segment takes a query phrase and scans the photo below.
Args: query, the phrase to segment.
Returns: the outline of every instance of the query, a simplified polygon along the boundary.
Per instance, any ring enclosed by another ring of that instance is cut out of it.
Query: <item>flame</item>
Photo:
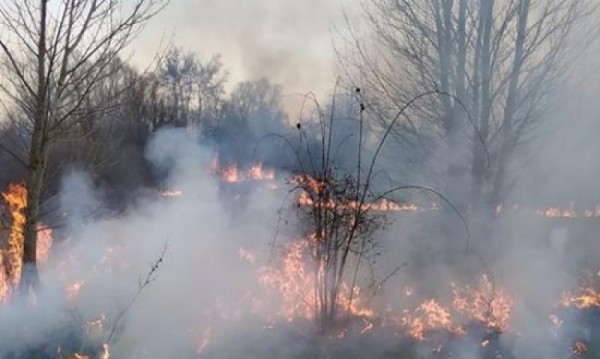
[[[238,253],[239,257],[243,259],[250,264],[253,265],[256,263],[256,257],[254,254],[247,250],[241,247],[238,249]]]
[[[367,332],[372,330],[374,326],[373,322],[367,321],[363,321],[365,322],[365,326],[364,327],[361,331],[361,332],[359,333],[364,334]]]
[[[24,183],[10,184],[7,192],[1,194],[10,210],[12,219],[11,229],[7,245],[7,249],[4,249],[3,256],[5,257],[3,261],[4,268],[9,285],[14,288],[19,285],[21,275],[23,254],[23,241],[24,243],[23,231],[26,219],[24,211],[27,205],[27,191]]]
[[[384,198],[371,202],[361,201],[352,201],[345,203],[337,203],[331,199],[324,203],[318,203],[328,209],[340,208],[338,209],[357,209],[361,203],[360,207],[363,211],[386,212],[405,212],[414,213],[423,212],[424,210],[414,203],[407,203],[399,204],[388,199]],[[316,206],[315,202],[311,196],[311,193],[316,194],[322,193],[323,189],[326,187],[325,183],[305,174],[294,176],[291,181],[295,186],[305,189],[299,193],[298,203],[302,206]],[[437,211],[436,207],[432,207],[429,211]]]
[[[470,288],[468,285],[464,288],[454,288],[453,293],[454,293],[453,306],[456,310],[471,319],[484,323],[488,328],[502,332],[506,331],[508,328],[513,304],[513,300],[501,289],[496,289],[494,285],[487,275],[482,275],[478,288]]]
[[[571,347],[571,351],[574,355],[579,356],[583,355],[584,354],[588,351],[588,348],[586,344],[580,341],[578,341]]]
[[[99,359],[110,359],[110,348],[109,344],[105,343],[102,346],[102,353],[101,353],[96,357]],[[90,356],[84,354],[78,353],[76,353],[66,359],[91,359]]]
[[[575,295],[568,291],[564,292],[562,299],[561,304],[566,307],[574,307],[580,309],[586,309],[594,307],[600,307],[600,294],[596,289],[591,286],[584,286],[580,288],[580,293]]]
[[[512,307],[512,299],[502,291],[494,288],[488,276],[483,275],[477,287],[473,288],[467,286],[460,288],[453,285],[453,300],[451,306],[445,306],[433,298],[425,300],[412,311],[405,309],[398,321],[406,330],[407,334],[415,340],[422,341],[427,340],[427,333],[434,331],[443,331],[458,336],[466,335],[465,323],[478,322],[485,324],[489,329],[500,331],[507,331]],[[489,341],[483,340],[482,346],[488,345]],[[409,294],[414,295],[411,289]]]
[[[251,167],[248,173],[248,177],[253,180],[255,181],[270,180],[274,180],[275,178],[275,174],[273,170],[268,169],[264,169],[262,163],[259,163],[252,166]]]
[[[225,167],[221,170],[221,178],[224,182],[231,183],[235,183],[240,182],[242,181],[242,177],[238,168],[237,165],[233,165]]]
[[[432,298],[421,303],[412,315],[405,311],[405,314],[402,319],[403,324],[407,327],[409,335],[413,338],[420,341],[425,340],[425,333],[429,331],[438,330],[445,330],[449,332],[462,335],[464,332],[461,328],[453,324],[449,310],[441,305]]]
[[[558,329],[563,325],[564,321],[554,314],[553,314],[549,316],[550,321],[554,329]]]
[[[279,262],[268,266],[262,267],[258,270],[258,280],[265,288],[274,289],[280,299],[280,305],[276,315],[290,322],[296,319],[302,319],[311,320],[315,319],[315,310],[317,306],[317,300],[315,296],[316,280],[323,277],[324,269],[322,265],[318,265],[317,272],[309,266],[310,260],[307,260],[310,256],[309,250],[310,242],[316,240],[316,235],[312,234],[309,238],[291,241],[283,248],[282,256]],[[361,289],[356,285],[352,290],[347,283],[342,283],[340,287],[340,293],[337,304],[340,309],[340,313],[355,318],[372,318],[376,315],[372,309],[364,307],[361,300]]]
[[[510,208],[506,208],[501,204],[496,207],[496,214],[500,215],[501,214],[511,212],[515,212],[531,214],[547,218],[562,218],[566,219],[583,218],[600,218],[600,204],[597,205],[592,209],[577,210],[575,202],[571,201],[562,206],[554,206],[546,208],[528,209],[523,209],[518,205],[514,205]]]
[[[65,288],[65,291],[67,299],[72,301],[76,299],[81,289],[85,283],[84,281],[78,281],[67,285]]]
[[[45,263],[48,257],[50,249],[53,243],[53,232],[51,228],[38,224],[37,229],[36,259],[38,263]]]
[[[105,343],[103,345],[103,352],[100,356],[100,359],[110,359],[110,348],[109,344]]]
[[[102,314],[101,316],[94,320],[88,322],[87,325],[87,329],[88,335],[93,335],[98,334],[102,332],[104,328],[104,324],[106,320],[106,315]]]
[[[163,191],[160,191],[159,194],[162,197],[181,197],[183,194],[184,193],[180,190],[167,190]]]
[[[312,294],[314,290],[313,279],[312,275],[305,267],[303,260],[303,254],[306,250],[308,245],[307,242],[295,241],[287,245],[285,249],[279,266],[270,266],[259,269],[259,282],[266,287],[276,289],[281,299],[281,307],[277,314],[291,322],[296,317],[312,319],[313,315],[313,309],[316,304],[315,298]]]
[[[24,183],[9,184],[7,191],[2,196],[10,211],[12,221],[7,243],[4,248],[0,248],[0,302],[6,302],[11,294],[20,282],[23,263],[24,241],[24,229],[26,220],[25,211],[27,204],[27,190]],[[36,227],[37,233],[36,258],[38,263],[42,263],[46,262],[51,247],[53,242],[52,229],[41,224],[39,222]]]
[[[209,170],[210,173],[217,176],[220,180],[226,183],[238,183],[249,180],[252,181],[271,181],[275,179],[275,170],[265,168],[261,162],[253,164],[246,170],[241,170],[238,165],[235,163],[228,165],[221,165],[217,154],[212,161]]]
[[[196,354],[201,354],[206,348],[209,345],[211,337],[212,331],[210,327],[205,329],[200,337],[196,350]]]
[[[565,208],[551,207],[547,209],[543,210],[537,210],[536,213],[545,217],[550,218],[575,218],[579,216],[575,210],[575,202],[569,202]]]

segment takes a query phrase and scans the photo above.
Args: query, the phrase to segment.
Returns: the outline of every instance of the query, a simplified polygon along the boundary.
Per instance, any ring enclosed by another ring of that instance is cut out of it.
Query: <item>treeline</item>
[[[72,169],[86,169],[93,175],[96,183],[114,193],[116,198],[140,188],[157,185],[161,175],[153,172],[144,158],[144,147],[152,133],[163,127],[184,128],[196,135],[200,143],[213,147],[223,162],[250,161],[254,146],[265,133],[286,131],[287,119],[282,109],[281,87],[264,78],[237,83],[228,94],[225,88],[229,77],[218,55],[203,61],[198,55],[177,49],[171,49],[155,70],[142,72],[116,58],[112,68],[106,70],[108,74],[99,85],[94,86],[92,94],[86,97],[86,101],[52,143],[48,156],[47,187],[44,197],[51,197],[58,189],[61,175]],[[30,145],[28,141],[30,129],[23,113],[13,109],[3,120],[0,132],[0,144],[4,150],[0,152],[0,184],[3,188],[9,183],[26,179],[25,154]],[[108,105],[97,111],[99,102]]]

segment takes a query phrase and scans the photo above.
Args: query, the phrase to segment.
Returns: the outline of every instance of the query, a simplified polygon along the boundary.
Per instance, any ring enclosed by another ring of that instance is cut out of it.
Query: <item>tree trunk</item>
[[[48,107],[46,65],[46,38],[47,0],[40,0],[40,34],[38,43],[37,64],[37,94],[35,100],[35,111],[33,115],[33,129],[31,145],[29,154],[27,191],[27,205],[25,214],[23,264],[19,291],[22,296],[27,296],[30,290],[35,290],[39,283],[39,277],[36,264],[37,234],[37,224],[39,217],[41,200],[44,181],[44,175],[46,168],[48,117]]]
[[[41,200],[44,182],[45,162],[45,144],[42,136],[38,135],[41,139],[32,145],[30,156],[29,175],[27,198],[27,206],[25,210],[24,240],[23,265],[21,277],[20,289],[21,295],[27,295],[30,290],[35,290],[39,283],[39,276],[37,270],[36,260],[37,244],[37,224],[39,217]]]
[[[473,139],[473,162],[471,167],[472,175],[472,185],[471,198],[470,202],[474,211],[478,211],[479,207],[484,203],[481,199],[486,176],[487,176],[485,151],[485,142],[489,136],[492,104],[491,93],[491,82],[492,70],[491,53],[492,29],[494,6],[494,0],[481,0],[478,36],[481,36],[480,68],[481,92],[481,110],[478,117],[479,121],[479,125],[474,134]]]
[[[517,35],[515,46],[515,53],[513,66],[511,74],[504,115],[504,122],[502,142],[497,166],[493,182],[492,191],[489,202],[490,207],[494,208],[501,203],[501,199],[509,160],[515,145],[515,140],[513,130],[513,118],[515,114],[518,88],[523,61],[525,40],[527,33],[527,23],[529,14],[530,0],[521,0],[519,3],[518,24]]]

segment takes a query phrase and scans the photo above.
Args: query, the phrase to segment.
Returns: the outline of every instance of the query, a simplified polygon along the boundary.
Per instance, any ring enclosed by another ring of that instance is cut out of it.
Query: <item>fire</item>
[[[423,212],[424,210],[414,203],[406,203],[400,204],[385,198],[371,202],[361,201],[350,201],[346,203],[336,203],[333,199],[329,199],[326,203],[320,203],[320,205],[330,209],[356,209],[359,207],[359,202],[363,202],[360,207],[363,211],[386,212],[403,212],[414,213]],[[311,193],[319,195],[323,191],[326,186],[323,182],[316,179],[308,175],[297,175],[292,178],[291,183],[303,189],[299,194],[298,203],[303,206],[315,206],[315,200],[311,197]],[[435,206],[429,210],[436,211]]]
[[[466,324],[476,322],[485,324],[487,328],[502,332],[508,329],[512,307],[512,299],[501,290],[495,290],[488,276],[483,275],[477,287],[466,286],[461,288],[454,286],[453,292],[454,296],[451,306],[445,306],[435,299],[426,299],[412,311],[405,309],[402,313],[399,322],[406,330],[407,334],[415,340],[422,341],[427,340],[427,333],[441,331],[458,336],[466,335]],[[487,346],[490,342],[484,340],[481,346]],[[411,289],[411,296],[414,294]]]
[[[253,180],[255,181],[270,180],[274,180],[275,178],[275,174],[273,170],[270,170],[264,169],[262,163],[258,163],[258,164],[253,165],[250,169],[248,173],[248,177]]]
[[[2,196],[11,213],[11,220],[10,233],[7,241],[0,250],[0,303],[8,300],[10,294],[18,285],[20,281],[23,262],[24,240],[24,228],[26,220],[25,214],[25,210],[27,206],[27,190],[24,183],[10,184],[7,191]],[[36,256],[38,263],[44,263],[47,259],[51,247],[53,242],[52,229],[39,223],[36,227],[37,233],[37,237]]]
[[[42,226],[43,225],[37,225],[37,235],[36,258],[39,263],[43,263],[47,261],[48,255],[51,247],[53,243],[53,232],[51,228]]]
[[[600,293],[594,288],[590,286],[585,286],[580,289],[580,294],[575,295],[568,291],[563,293],[563,297],[561,303],[564,307],[574,307],[580,309],[586,309],[594,307],[600,307]]]
[[[180,190],[167,190],[163,191],[160,191],[159,194],[162,197],[181,197],[183,194],[184,193]]]
[[[196,351],[197,354],[201,354],[206,348],[209,345],[212,331],[211,328],[206,328],[203,332],[200,338],[197,346]]]
[[[98,357],[98,359],[110,359],[110,349],[109,345],[105,343],[103,346],[102,352]],[[71,356],[67,358],[70,359],[90,359],[90,356],[84,354],[78,353],[76,353]]]
[[[253,265],[256,263],[256,256],[252,253],[251,252],[240,247],[238,250],[238,254],[239,256],[250,264]]]
[[[549,318],[552,325],[554,329],[558,329],[563,325],[564,321],[560,319],[557,315],[553,314],[549,316]]]
[[[454,292],[453,307],[468,318],[484,323],[488,328],[502,332],[508,329],[513,303],[512,299],[501,289],[496,289],[494,285],[487,275],[483,275],[480,280],[478,288],[471,288],[468,286],[464,288],[454,288]]]
[[[465,334],[464,333],[463,329],[453,323],[451,319],[451,315],[449,309],[444,307],[433,299],[429,299],[420,304],[412,315],[405,311],[402,321],[407,328],[409,335],[413,338],[420,341],[425,340],[425,334],[430,331],[437,330],[442,330],[459,335]]]
[[[276,312],[277,316],[289,322],[299,319],[311,320],[315,319],[317,304],[317,300],[315,292],[315,282],[319,277],[322,281],[323,268],[314,269],[309,266],[309,242],[317,237],[313,235],[310,239],[290,241],[283,249],[280,261],[258,269],[258,281],[264,288],[275,291],[280,300],[279,307]],[[364,306],[361,300],[361,289],[356,285],[352,290],[347,283],[342,283],[340,290],[341,295],[337,304],[340,309],[340,314],[355,318],[372,318],[376,315],[373,310]],[[240,251],[239,256],[248,261],[248,255]]]
[[[66,286],[65,290],[66,296],[68,300],[72,300],[76,299],[79,293],[85,282],[83,281],[77,281]]]
[[[361,207],[364,211],[387,212],[401,212],[415,213],[423,211],[417,205],[412,203],[400,204],[394,202],[384,198],[375,202],[367,203],[363,203]],[[344,204],[335,203],[332,199],[325,206],[332,209],[337,208],[356,209],[358,206],[358,202],[354,201]],[[299,204],[303,206],[314,206],[315,204],[313,200],[307,192],[304,191],[300,193],[298,200]]]
[[[1,193],[11,213],[12,221],[10,232],[7,245],[3,250],[3,263],[4,267],[2,271],[6,273],[6,277],[9,286],[15,287],[19,284],[22,269],[23,247],[24,238],[23,231],[26,219],[24,211],[27,205],[27,191],[23,182],[19,184],[10,184],[6,193]]]
[[[374,326],[373,322],[365,321],[365,326],[361,331],[361,332],[359,333],[364,334],[367,332],[372,330]]]
[[[575,210],[575,206],[574,202],[569,202],[565,208],[552,207],[544,210],[537,210],[536,213],[545,217],[552,218],[575,218],[579,216]]]
[[[106,320],[106,315],[102,314],[100,317],[87,323],[87,331],[89,335],[94,335],[100,333],[101,333],[104,328],[104,324]]]
[[[265,168],[261,162],[253,164],[247,170],[243,170],[235,163],[223,166],[220,164],[218,156],[215,156],[210,167],[210,173],[214,174],[221,180],[226,183],[239,183],[245,181],[271,181],[275,179],[275,170]]]
[[[554,206],[546,208],[528,209],[522,208],[518,205],[515,205],[509,208],[505,208],[502,204],[496,207],[496,214],[500,215],[504,213],[515,212],[534,215],[547,218],[562,218],[566,219],[585,218],[600,218],[600,204],[596,205],[594,209],[576,209],[575,202],[572,201],[562,206]]]
[[[259,269],[259,282],[266,287],[276,289],[281,298],[281,307],[277,314],[291,322],[296,317],[312,319],[314,315],[313,308],[315,308],[316,300],[312,294],[314,290],[313,277],[303,262],[303,256],[308,246],[306,242],[296,241],[287,245],[279,266],[269,266]]]
[[[100,354],[100,359],[110,359],[110,348],[109,344],[105,343],[103,345],[103,351],[101,355]]]
[[[588,348],[586,344],[580,341],[578,341],[572,346],[571,351],[574,355],[579,356],[583,355],[584,354],[588,351]]]
[[[232,165],[226,167],[221,170],[221,177],[224,182],[230,183],[234,183],[241,182],[242,180],[242,176],[237,166],[238,165]]]

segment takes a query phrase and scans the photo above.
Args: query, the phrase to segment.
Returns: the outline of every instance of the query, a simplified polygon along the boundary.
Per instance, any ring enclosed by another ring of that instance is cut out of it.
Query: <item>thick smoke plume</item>
[[[100,319],[104,330],[94,339],[101,343],[114,325],[117,336],[111,347],[113,356],[122,358],[207,357],[300,357],[321,346],[304,333],[300,341],[292,339],[308,325],[267,319],[277,313],[277,298],[265,309],[264,303],[248,304],[248,297],[266,295],[257,278],[257,268],[273,259],[271,241],[277,232],[294,236],[295,227],[289,223],[280,229],[282,203],[287,200],[286,173],[278,173],[277,190],[271,186],[251,184],[242,199],[210,172],[216,154],[185,130],[166,129],[154,134],[146,148],[146,158],[156,173],[165,174],[162,188],[180,195],[168,198],[154,193],[138,197],[134,205],[119,214],[104,210],[104,194],[95,187],[86,173],[72,172],[63,179],[59,203],[64,221],[54,234],[65,239],[56,243],[42,272],[44,286],[38,295],[35,306],[7,306],[2,308],[0,357],[34,349],[52,351],[56,347],[43,348],[49,337],[66,338],[79,335],[70,324],[79,319],[83,331],[88,331],[90,323]],[[558,310],[563,290],[577,288],[576,277],[584,269],[571,249],[574,245],[568,227],[552,225],[543,217],[506,216],[497,226],[497,237],[474,241],[465,252],[461,235],[452,243],[435,229],[439,212],[400,215],[383,232],[379,247],[382,256],[371,269],[378,280],[385,279],[371,305],[385,311],[385,306],[410,307],[417,300],[433,298],[441,303],[452,301],[452,285],[477,285],[482,273],[489,279],[493,294],[500,290],[509,293],[513,304],[509,329],[493,342],[515,358],[561,358],[572,343],[564,332],[554,332],[548,316]],[[372,354],[372,340],[384,350],[398,350],[398,337],[383,326],[378,331],[346,341],[340,339],[335,353]],[[486,334],[475,332],[452,346],[452,352],[466,358],[481,358]],[[134,296],[142,280],[164,248],[166,252],[154,279],[120,321],[115,321]],[[590,340],[584,320],[565,310],[559,320],[572,327],[578,338]],[[432,349],[425,345],[416,351],[429,356]],[[253,253],[251,266],[240,254]],[[353,131],[341,127],[338,141],[345,140],[344,131]],[[13,330],[18,321],[25,332]],[[371,344],[355,346],[362,341]]]

